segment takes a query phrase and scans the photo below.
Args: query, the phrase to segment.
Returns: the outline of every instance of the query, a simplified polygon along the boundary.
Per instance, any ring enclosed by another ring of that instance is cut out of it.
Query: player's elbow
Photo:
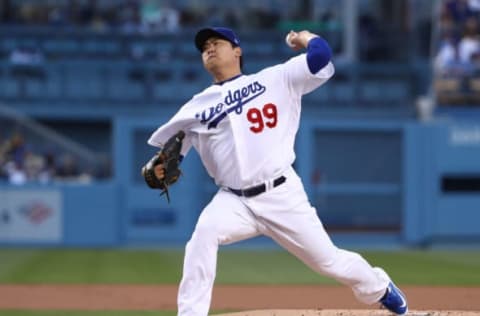
[[[152,146],[160,148],[163,147],[162,145],[155,141],[153,137],[152,136],[149,140],[148,138],[147,144]]]
[[[332,51],[328,43],[322,38],[318,37],[313,39],[308,43],[307,52],[307,62],[310,72],[314,74],[324,67],[331,61],[332,55]]]

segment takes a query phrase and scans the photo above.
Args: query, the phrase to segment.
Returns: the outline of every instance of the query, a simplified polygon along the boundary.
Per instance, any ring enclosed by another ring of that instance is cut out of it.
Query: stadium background
[[[184,177],[171,191],[172,204],[146,187],[138,171],[154,151],[145,142],[151,132],[210,81],[192,41],[197,28],[207,25],[233,26],[241,38],[246,73],[284,61],[293,54],[284,43],[285,32],[306,28],[325,37],[332,46],[337,73],[326,86],[304,97],[302,125],[297,137],[295,166],[327,230],[339,246],[361,249],[376,262],[384,262],[400,279],[400,283],[413,284],[479,285],[474,270],[479,268],[478,245],[480,238],[480,83],[477,70],[480,53],[478,1],[382,0],[362,0],[244,1],[131,1],[3,0],[0,5],[0,283],[177,283],[181,269],[181,253],[202,208],[217,190],[193,152],[183,164]],[[277,253],[279,248],[267,239],[259,238],[237,245],[226,255],[228,266],[219,272],[219,283],[329,283]],[[249,263],[253,258],[257,270],[233,262]],[[143,273],[129,271],[132,265],[145,267]],[[168,278],[158,270],[167,264]],[[448,275],[442,264],[457,272]],[[439,265],[438,270],[423,266]],[[272,273],[270,265],[280,267]]]

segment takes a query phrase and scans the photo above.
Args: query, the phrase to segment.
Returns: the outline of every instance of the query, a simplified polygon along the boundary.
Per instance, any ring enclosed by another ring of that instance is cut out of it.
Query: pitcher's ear
[[[243,54],[241,47],[235,47],[236,55],[238,57],[242,56]]]

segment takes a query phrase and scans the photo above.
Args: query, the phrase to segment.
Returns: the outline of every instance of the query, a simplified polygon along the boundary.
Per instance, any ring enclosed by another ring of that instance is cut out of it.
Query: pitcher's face
[[[238,47],[233,47],[231,43],[228,41],[220,38],[212,37],[205,42],[202,51],[202,59],[205,69],[210,72],[214,71],[214,72],[224,68],[239,67],[239,61],[241,54],[241,49]]]

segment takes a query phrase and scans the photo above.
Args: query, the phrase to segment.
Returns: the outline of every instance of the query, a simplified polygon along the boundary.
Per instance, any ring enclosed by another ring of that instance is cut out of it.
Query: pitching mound
[[[217,316],[391,316],[392,314],[384,310],[332,310],[295,310],[255,310],[242,312],[222,314],[214,315]],[[407,314],[410,316],[476,316],[480,315],[480,312],[456,311],[412,311]]]
[[[178,290],[177,285],[126,285],[106,284],[102,285],[30,284],[17,285],[0,284],[0,309],[17,310],[126,310],[150,311],[157,310],[177,310],[176,297]],[[379,316],[392,316],[387,311],[378,309],[378,304],[367,306],[358,302],[348,287],[330,286],[277,285],[273,286],[229,285],[215,286],[211,311],[247,311],[230,315],[237,316],[360,316],[366,315]],[[404,286],[403,289],[409,300],[410,316],[480,316],[480,287],[430,287]]]

